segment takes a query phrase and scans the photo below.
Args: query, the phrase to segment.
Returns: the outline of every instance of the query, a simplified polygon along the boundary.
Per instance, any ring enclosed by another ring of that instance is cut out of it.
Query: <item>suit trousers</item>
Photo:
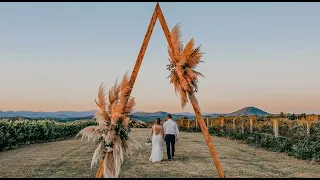
[[[167,154],[168,160],[170,160],[174,157],[175,147],[175,139],[176,141],[175,135],[171,134],[166,134],[165,137],[166,146],[167,150]],[[170,150],[171,148],[171,152]]]

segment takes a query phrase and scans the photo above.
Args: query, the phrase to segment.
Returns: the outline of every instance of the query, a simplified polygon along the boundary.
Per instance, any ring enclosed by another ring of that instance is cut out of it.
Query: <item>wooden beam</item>
[[[220,178],[226,178],[225,174],[224,174],[220,160],[217,152],[214,146],[214,144],[210,134],[209,133],[206,125],[202,115],[200,111],[200,108],[197,100],[193,93],[190,98],[190,95],[189,95],[192,106],[197,117],[198,121],[208,147],[210,153],[217,171]]]
[[[201,129],[210,152],[215,165],[218,172],[219,177],[224,178],[225,178],[225,175],[222,168],[217,152],[215,148],[212,140],[202,115],[200,111],[200,108],[197,100],[193,93],[191,98],[189,95],[189,97],[195,113],[197,117],[196,120],[196,126],[198,122]],[[159,4],[157,2],[158,10],[158,18],[160,22],[161,26],[163,30],[171,51],[175,54],[174,52],[174,48],[171,41],[171,34],[168,27],[166,22]]]
[[[157,3],[152,16],[146,33],[143,41],[138,55],[136,61],[135,65],[131,74],[130,81],[129,81],[131,86],[131,90],[130,90],[129,94],[131,94],[133,87],[139,71],[141,65],[150,39],[158,16],[158,12],[159,4]]]
[[[106,156],[103,156],[102,161],[101,159],[100,164],[96,174],[96,178],[101,178],[103,174],[103,170],[104,158]]]
[[[131,87],[129,91],[129,97],[131,93],[137,76],[145,53],[153,30],[157,19],[159,4],[157,3],[152,16],[146,33],[140,49],[139,53],[137,57],[136,62],[130,77],[129,83]],[[96,174],[96,178],[101,178],[103,173],[102,168],[103,170],[103,160],[104,162],[103,158],[100,163],[100,165]]]

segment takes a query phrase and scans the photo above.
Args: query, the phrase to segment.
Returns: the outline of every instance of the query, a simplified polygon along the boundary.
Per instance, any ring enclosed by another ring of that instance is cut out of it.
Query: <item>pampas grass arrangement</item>
[[[200,50],[200,46],[195,47],[195,43],[193,38],[187,43],[185,47],[183,46],[181,38],[181,33],[179,23],[171,30],[171,42],[174,49],[172,50],[168,47],[168,52],[170,59],[169,58],[170,64],[166,66],[170,73],[169,78],[171,78],[170,81],[174,86],[175,92],[180,94],[181,100],[181,105],[183,109],[185,107],[189,96],[189,100],[197,101],[194,96],[194,92],[197,92],[198,88],[198,76],[202,76],[204,77],[201,73],[196,71],[195,69],[199,63],[204,61],[200,60],[203,54]]]
[[[100,161],[100,166],[97,173],[103,172],[103,177],[108,178],[116,178],[119,176],[120,170],[124,157],[124,153],[131,153],[131,147],[133,146],[137,147],[142,146],[137,142],[128,136],[130,131],[129,124],[130,120],[129,115],[133,110],[133,106],[135,105],[135,99],[130,96],[130,88],[128,75],[125,74],[119,86],[116,81],[113,87],[108,91],[108,104],[106,101],[106,96],[104,88],[100,85],[98,93],[98,101],[95,101],[100,110],[95,114],[94,118],[98,124],[97,126],[89,126],[81,130],[77,135],[92,141],[96,142],[98,145],[93,155],[91,163],[91,168]]]
[[[181,34],[178,23],[171,31],[171,38],[169,43],[172,43],[172,49],[168,48],[169,58],[170,64],[166,66],[170,73],[169,78],[171,78],[170,81],[174,86],[176,94],[178,92],[181,98],[181,104],[182,108],[184,108],[189,99],[192,106],[196,115],[200,127],[204,136],[209,149],[210,153],[218,172],[220,178],[224,178],[226,177],[224,173],[216,150],[215,149],[213,142],[209,133],[201,112],[199,104],[195,95],[198,89],[198,76],[203,76],[201,73],[195,70],[198,64],[203,61],[200,60],[203,54],[200,50],[200,46],[196,47],[195,46],[193,37],[184,48],[181,39]]]

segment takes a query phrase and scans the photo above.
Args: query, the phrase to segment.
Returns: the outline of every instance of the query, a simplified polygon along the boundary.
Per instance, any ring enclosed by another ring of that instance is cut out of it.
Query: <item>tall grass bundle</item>
[[[124,153],[130,153],[133,144],[136,148],[142,146],[129,137],[130,128],[128,127],[130,121],[129,114],[133,111],[133,107],[135,104],[135,99],[129,95],[130,89],[128,74],[126,73],[123,78],[121,83],[118,85],[116,81],[113,87],[109,90],[108,99],[108,104],[106,101],[106,96],[104,88],[101,83],[98,92],[98,102],[96,99],[95,101],[100,110],[95,114],[94,118],[98,124],[98,126],[90,126],[83,129],[79,132],[77,136],[81,135],[82,137],[97,143],[98,145],[93,155],[91,163],[91,167],[101,161],[101,165],[98,170],[98,172],[102,172],[105,178],[115,178],[119,176],[121,165],[123,162]]]
[[[174,86],[176,93],[179,93],[181,100],[181,105],[183,109],[188,101],[188,96],[190,101],[197,101],[193,96],[194,92],[197,92],[198,88],[198,76],[204,76],[199,72],[195,70],[198,64],[203,61],[200,60],[203,54],[200,50],[200,46],[195,47],[195,43],[193,38],[187,43],[185,47],[183,46],[181,38],[181,33],[179,23],[171,30],[171,41],[173,45],[174,50],[168,48],[168,51],[170,64],[167,65],[167,68],[170,72],[170,76],[169,74],[170,81]]]

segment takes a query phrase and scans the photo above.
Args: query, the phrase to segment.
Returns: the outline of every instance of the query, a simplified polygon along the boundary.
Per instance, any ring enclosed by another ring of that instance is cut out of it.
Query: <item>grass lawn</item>
[[[82,178],[89,177],[95,177],[97,165],[90,169],[91,160],[96,144],[83,140],[71,138],[70,139],[54,142],[29,145],[0,153],[0,177],[40,177],[47,178],[51,177],[60,178],[67,177],[65,178],[76,177]],[[136,140],[142,144],[143,148],[133,152],[133,157],[126,157],[119,177],[129,178],[144,177],[148,178],[157,177],[218,177],[205,142],[202,133],[187,133],[181,132],[180,139],[176,144],[176,160],[171,162],[166,160],[165,144],[163,144],[163,149],[164,161],[157,163],[148,162],[151,150],[151,146],[144,145],[149,134],[149,129],[132,129],[131,136]],[[293,157],[290,157],[283,153],[272,152],[261,149],[254,148],[236,141],[213,136],[215,146],[218,152],[224,170],[227,177],[320,177],[320,166],[308,163],[310,161],[299,160]]]

